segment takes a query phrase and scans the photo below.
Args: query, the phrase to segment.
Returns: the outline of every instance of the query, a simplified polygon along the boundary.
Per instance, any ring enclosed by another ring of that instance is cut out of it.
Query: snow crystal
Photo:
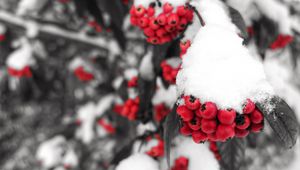
[[[236,28],[232,23],[226,12],[222,3],[217,0],[202,0],[197,7],[206,23],[205,27],[201,28],[195,37],[194,42],[183,57],[182,69],[178,72],[177,79],[178,91],[187,95],[193,95],[201,99],[202,102],[211,101],[215,102],[220,108],[232,108],[242,112],[242,105],[247,98],[257,101],[266,97],[266,93],[273,94],[273,90],[267,81],[262,64],[251,56],[248,50],[242,44],[243,39],[236,34]]]
[[[145,154],[134,154],[120,162],[118,166],[117,165],[116,170],[159,170],[159,166],[157,162],[149,156]]]
[[[189,138],[184,138],[178,142],[174,155],[174,159],[180,156],[184,156],[188,158],[189,160],[189,165],[188,170],[208,170],[206,169],[213,170],[218,170],[220,169],[219,164],[215,158],[212,152],[210,151],[208,146],[204,144],[197,144],[194,142]]]

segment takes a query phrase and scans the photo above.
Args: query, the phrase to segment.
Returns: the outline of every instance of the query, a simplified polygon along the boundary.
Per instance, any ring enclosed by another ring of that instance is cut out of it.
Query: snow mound
[[[159,166],[157,162],[149,156],[145,154],[135,154],[127,158],[120,162],[118,166],[117,165],[116,170],[159,170]]]
[[[191,139],[188,138],[184,138],[177,146],[177,147],[175,151],[176,156],[184,156],[188,158],[189,159],[189,163],[188,170],[208,170],[206,169],[213,170],[218,170],[220,169],[219,164],[215,158],[213,154],[208,148],[209,147],[203,144],[198,144],[194,143]]]
[[[204,27],[200,29],[195,38],[193,43],[183,58],[182,68],[177,75],[177,82],[179,94],[192,95],[201,99],[202,102],[211,101],[215,102],[220,108],[232,108],[238,111],[242,112],[242,105],[245,101],[248,98],[256,102],[266,99],[267,95],[265,94],[273,94],[273,90],[270,84],[267,82],[264,70],[262,64],[251,56],[249,51],[242,44],[243,39],[238,36],[236,32],[236,28],[226,13],[226,9],[224,8],[224,4],[217,0],[202,0],[197,7],[206,23]]]

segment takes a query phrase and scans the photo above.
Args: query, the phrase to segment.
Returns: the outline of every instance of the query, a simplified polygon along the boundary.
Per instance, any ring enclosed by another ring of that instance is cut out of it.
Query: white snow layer
[[[232,108],[238,111],[242,111],[242,105],[245,101],[248,98],[256,101],[265,99],[266,93],[273,94],[273,89],[267,81],[262,64],[251,56],[247,48],[242,45],[243,39],[238,36],[236,32],[236,28],[231,21],[224,8],[224,4],[217,0],[201,0],[197,7],[207,25],[200,29],[195,38],[193,43],[183,58],[182,68],[177,75],[177,82],[179,94],[193,95],[198,98],[200,98],[202,102],[209,101],[213,101],[221,108]]]
[[[38,147],[36,155],[37,160],[41,161],[43,167],[48,168],[50,168],[59,164],[62,159],[62,155],[64,151],[62,145],[66,143],[66,139],[62,136],[57,136],[44,142]]]
[[[30,66],[35,64],[35,61],[33,57],[33,51],[32,47],[28,41],[27,39],[22,38],[20,41],[21,47],[12,52],[8,57],[6,61],[7,66],[15,69],[20,70],[27,66]]]
[[[159,166],[157,162],[149,156],[145,154],[134,154],[120,162],[118,166],[117,165],[116,170],[159,170]]]
[[[208,146],[204,144],[197,144],[194,142],[189,138],[183,138],[177,145],[177,147],[175,151],[176,158],[180,156],[184,156],[188,158],[189,159],[189,163],[188,170],[218,170],[220,169],[219,164],[215,158],[212,152],[210,151]]]
[[[153,57],[152,51],[149,51],[143,58],[140,65],[139,70],[139,72],[142,78],[146,80],[152,80],[154,77],[154,69],[152,61],[152,57]]]
[[[62,161],[64,165],[66,165],[72,167],[76,167],[78,164],[78,157],[73,149],[69,149],[64,156],[63,161]]]

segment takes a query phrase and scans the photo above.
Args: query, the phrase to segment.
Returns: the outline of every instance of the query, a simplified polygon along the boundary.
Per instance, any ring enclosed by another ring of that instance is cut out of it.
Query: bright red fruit
[[[186,15],[187,11],[187,8],[184,6],[179,6],[178,5],[177,10],[176,12],[178,16],[182,16]]]
[[[217,106],[212,102],[208,102],[204,103],[201,107],[198,112],[195,113],[201,114],[197,116],[202,117],[206,119],[212,119],[216,117],[217,113]]]
[[[193,130],[196,131],[200,129],[201,127],[201,118],[195,117],[190,121],[188,123],[189,127]]]
[[[198,109],[200,106],[201,105],[199,99],[194,98],[196,97],[190,96],[185,96],[184,99],[186,105],[189,109],[194,110]],[[177,73],[176,74],[177,76]]]
[[[179,106],[178,106],[177,110],[177,114],[185,121],[191,121],[194,117],[194,113],[185,106],[183,105]]]
[[[224,141],[235,136],[235,132],[234,127],[230,126],[232,125],[227,125],[221,124],[217,127],[216,135],[218,139],[219,140]]]
[[[244,108],[243,107],[243,111],[245,114],[249,114],[251,113],[255,110],[255,106],[256,107],[254,102],[253,102],[249,99],[247,99],[247,101]]]
[[[151,29],[156,30],[160,28],[159,24],[158,23],[157,19],[153,18],[151,20],[150,18],[149,26]]]
[[[229,125],[233,124],[235,120],[236,116],[236,112],[232,109],[227,109],[229,110],[219,110],[218,115],[218,119],[222,124]]]
[[[173,10],[173,6],[169,3],[165,3],[163,6],[163,11],[165,14],[169,13]]]
[[[235,132],[235,136],[239,138],[244,138],[245,137],[249,134],[249,130],[243,129],[237,129],[236,127]]]
[[[216,120],[212,119],[211,120],[207,119],[202,119],[201,122],[201,130],[206,133],[209,134],[211,134],[215,132],[217,128],[217,124]]]
[[[149,7],[147,11],[147,15],[150,17],[154,16],[155,12],[155,9],[153,7]]]
[[[151,37],[155,35],[155,33],[152,29],[148,27],[149,28],[145,28],[144,30],[144,34],[149,37]]]
[[[250,118],[252,123],[257,124],[261,123],[262,122],[264,118],[262,114],[259,110],[253,110],[255,111],[251,113]]]
[[[251,122],[249,117],[246,115],[240,115],[243,116],[243,120],[244,119],[242,124],[238,124],[237,123],[236,128],[241,129],[241,130],[246,129],[250,126]]]
[[[142,28],[143,28],[147,27],[149,23],[149,19],[147,17],[143,17],[139,19],[138,22],[139,26]]]
[[[167,23],[167,18],[165,14],[160,14],[157,18],[158,24],[163,26],[164,25]]]
[[[179,23],[179,18],[177,14],[172,14],[168,16],[167,21],[168,25],[173,26],[177,26]]]
[[[183,123],[183,125],[180,129],[180,133],[185,136],[188,136],[192,134],[193,130],[189,127],[187,123]]]
[[[251,132],[256,133],[257,133],[261,132],[264,126],[263,123],[258,123],[260,124],[251,124]]]
[[[141,5],[140,5],[136,8],[135,9],[135,14],[137,17],[141,17],[146,13],[146,9]]]
[[[196,131],[192,133],[192,138],[195,143],[197,143],[204,142],[208,139],[207,134],[206,134],[203,132],[199,130],[200,131]]]

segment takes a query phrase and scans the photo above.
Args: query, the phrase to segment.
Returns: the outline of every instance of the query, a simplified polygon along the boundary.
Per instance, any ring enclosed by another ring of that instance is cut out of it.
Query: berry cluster
[[[167,116],[171,111],[164,103],[160,103],[162,104],[158,104],[154,106],[154,119],[158,122],[159,122]]]
[[[120,110],[119,114],[124,117],[128,118],[130,120],[136,120],[137,114],[139,107],[140,100],[139,97],[134,98],[136,99],[130,99],[126,100],[126,101]]]
[[[211,102],[200,103],[200,100],[192,96],[185,96],[183,105],[178,106],[177,110],[177,114],[181,117],[182,121],[182,126],[180,130],[181,134],[187,136],[192,136],[194,142],[198,143],[208,141],[225,141],[236,136],[240,138],[244,137],[248,135],[250,131],[256,133],[261,131],[263,127],[263,122],[264,118],[261,112],[257,109],[255,104],[250,100],[248,99],[245,105],[243,110],[244,114],[238,114],[235,110],[231,109],[218,109],[215,103]]]
[[[25,77],[29,78],[32,77],[32,73],[29,66],[25,66],[23,69],[19,70],[15,69],[11,67],[8,67],[7,70],[9,74],[10,75],[14,77],[21,78],[21,77]]]
[[[186,53],[188,49],[191,45],[191,41],[189,40],[185,40],[187,41],[181,41],[180,44],[180,58],[182,58],[185,53],[186,55]]]
[[[102,119],[104,118],[100,119],[97,121],[98,125],[102,127],[104,130],[105,128],[105,131],[109,134],[115,134],[116,130],[115,127],[104,119]]]
[[[139,77],[135,76],[133,77],[129,80],[128,80],[127,84],[128,88],[132,88],[137,87],[138,83],[138,78]]]
[[[280,34],[277,38],[270,46],[271,49],[274,50],[286,47],[289,44],[293,41],[293,36]]]
[[[132,6],[130,10],[130,20],[132,25],[140,27],[143,30],[148,42],[154,44],[163,44],[170,41],[178,36],[182,32],[184,31],[186,27],[193,19],[193,11],[184,5],[178,6],[174,6],[170,3],[161,4],[161,2],[152,2],[147,8],[141,5],[137,6]],[[159,13],[158,11],[163,11]]]
[[[94,75],[91,73],[83,69],[85,68],[82,66],[77,67],[74,71],[74,73],[78,79],[84,82],[86,82],[90,81],[94,79]]]
[[[171,84],[175,84],[176,82],[176,77],[180,68],[181,67],[174,68],[165,61],[163,61],[160,66],[161,66],[162,70],[162,75],[165,81],[166,81]]]
[[[148,151],[145,153],[148,154],[150,156],[156,158],[165,156],[164,155],[164,142],[157,134],[156,138],[152,139],[155,140],[159,141],[158,142],[156,146],[154,146]]]
[[[221,160],[221,156],[218,149],[216,142],[210,141],[209,149],[210,147],[210,149],[213,153],[216,159],[219,161]]]
[[[179,157],[175,160],[175,163],[171,170],[188,170],[189,160],[189,159],[183,156]]]

